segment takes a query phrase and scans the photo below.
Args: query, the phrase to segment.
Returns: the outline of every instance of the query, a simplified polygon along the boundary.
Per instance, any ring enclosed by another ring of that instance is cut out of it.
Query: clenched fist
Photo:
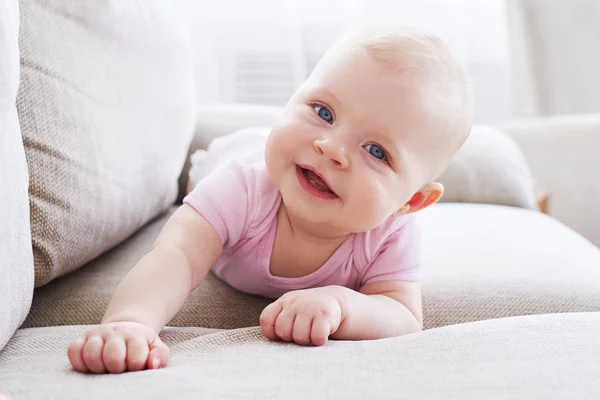
[[[342,320],[342,309],[337,298],[328,293],[325,288],[315,288],[288,292],[264,309],[260,317],[260,324],[263,335],[271,340],[293,341],[302,345],[322,345],[326,343],[330,335],[336,332]]]
[[[80,372],[107,373],[121,373],[127,371],[137,371],[145,369],[154,369],[159,368],[167,364],[169,356],[169,351],[167,347],[153,330],[145,325],[133,322],[114,322],[100,325],[89,331],[84,335],[70,344],[68,350],[68,357],[74,369]]]

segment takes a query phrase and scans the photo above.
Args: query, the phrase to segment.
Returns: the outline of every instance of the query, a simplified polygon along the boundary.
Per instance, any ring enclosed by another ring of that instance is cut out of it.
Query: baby
[[[469,135],[472,116],[472,94],[464,72],[442,41],[432,35],[404,28],[389,30],[357,29],[338,39],[286,105],[285,110],[264,141],[256,131],[243,131],[215,140],[208,149],[204,176],[186,197],[182,206],[172,215],[152,247],[123,280],[111,300],[102,322],[70,345],[67,353],[74,369],[81,372],[112,373],[162,367],[168,362],[169,351],[158,335],[211,269],[218,277],[239,290],[276,299],[260,315],[260,326],[265,338],[307,345],[324,345],[328,338],[350,340],[386,338],[422,330],[421,294],[419,284],[420,251],[418,226],[413,214],[435,203],[444,192],[441,184],[434,182]]]

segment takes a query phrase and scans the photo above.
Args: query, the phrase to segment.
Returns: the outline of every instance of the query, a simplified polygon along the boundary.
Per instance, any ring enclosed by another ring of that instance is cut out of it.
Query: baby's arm
[[[338,294],[344,318],[337,331],[333,334],[331,338],[340,339],[357,340],[376,339],[397,336],[416,332],[422,330],[422,305],[420,285],[418,282],[390,281],[381,281],[365,285],[357,292],[338,286]]]
[[[157,335],[182,306],[191,291],[199,286],[222,252],[221,242],[216,232],[206,219],[185,203],[170,218],[149,252],[142,258],[120,283],[109,304],[101,325],[93,329],[70,345],[68,355],[74,369],[83,372],[119,372],[149,368],[157,368],[165,364],[168,358],[168,350]]]
[[[359,292],[340,286],[329,286],[289,292],[264,309],[260,319],[263,335],[272,340],[279,339],[286,341],[293,341],[299,344],[309,344],[322,345],[330,338],[349,340],[362,340],[386,338],[420,331],[422,327],[421,294],[419,284],[415,282],[393,281],[382,281],[364,285]]]
[[[190,292],[199,286],[212,266],[221,254],[222,248],[220,240],[212,226],[201,215],[185,203],[173,215],[166,224],[147,255],[140,260],[119,285],[110,302],[102,322],[133,321],[145,324],[158,332],[170,321],[183,304]]]

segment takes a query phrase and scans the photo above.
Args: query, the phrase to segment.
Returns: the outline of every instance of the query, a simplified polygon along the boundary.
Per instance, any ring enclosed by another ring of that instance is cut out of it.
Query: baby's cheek
[[[269,137],[269,141],[267,143],[267,152],[286,154],[294,153],[302,141],[303,135],[303,128],[301,124],[295,123],[292,121],[282,121],[281,123],[274,127]]]
[[[360,225],[361,230],[369,230],[374,228],[386,220],[395,210],[391,211],[389,195],[386,191],[375,185],[375,186],[364,188],[364,190],[358,191],[355,197],[354,210],[353,214],[357,217],[357,221]]]

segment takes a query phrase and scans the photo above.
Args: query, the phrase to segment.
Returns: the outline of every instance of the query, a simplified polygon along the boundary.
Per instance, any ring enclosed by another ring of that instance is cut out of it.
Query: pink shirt
[[[223,253],[212,269],[217,276],[233,287],[247,293],[276,298],[288,291],[330,285],[340,285],[356,290],[369,283],[385,280],[417,281],[420,277],[420,233],[414,215],[389,219],[373,230],[351,235],[318,270],[305,276],[293,278],[271,275],[269,266],[277,225],[277,212],[281,202],[281,196],[277,188],[271,181],[266,171],[263,158],[264,140],[268,131],[258,130],[244,130],[232,135],[216,139],[210,145],[205,171],[206,175],[183,201],[201,214],[215,229],[223,245]]]

